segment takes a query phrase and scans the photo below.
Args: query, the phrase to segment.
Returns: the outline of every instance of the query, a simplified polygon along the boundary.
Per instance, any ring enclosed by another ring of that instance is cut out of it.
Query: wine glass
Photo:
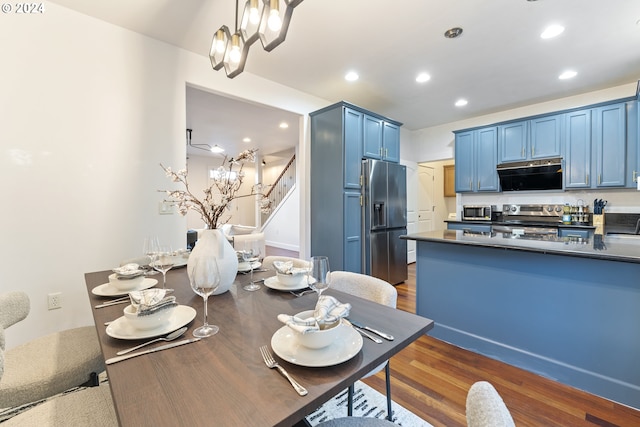
[[[308,286],[318,294],[318,300],[319,300],[323,291],[329,288],[330,284],[330,270],[328,257],[324,256],[315,256],[310,259],[310,268],[308,276]]]
[[[194,337],[204,338],[216,334],[219,330],[218,326],[208,324],[208,298],[218,287],[220,283],[220,275],[216,257],[200,257],[195,259],[195,262],[192,268],[190,284],[195,293],[203,297],[204,305],[204,324],[193,331]]]
[[[152,264],[155,259],[156,254],[158,251],[159,244],[157,236],[148,236],[144,238],[143,249],[143,253],[149,258],[149,262],[146,267],[153,265]],[[149,275],[154,275],[159,273],[152,268],[151,267],[146,274]]]
[[[260,260],[261,252],[261,246],[259,241],[252,240],[254,241],[246,241],[243,246],[243,250],[241,251],[243,260],[249,263],[250,273],[250,283],[242,288],[248,291],[255,291],[261,288],[261,286],[253,281],[253,277],[254,263]]]
[[[152,263],[152,267],[156,270],[162,273],[163,277],[163,289],[166,289],[166,274],[173,266],[175,262],[172,251],[170,246],[158,246],[158,250],[155,255],[155,259]]]

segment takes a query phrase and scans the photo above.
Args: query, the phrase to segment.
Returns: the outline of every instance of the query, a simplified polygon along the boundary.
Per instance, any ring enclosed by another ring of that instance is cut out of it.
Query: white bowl
[[[284,274],[276,271],[278,282],[286,286],[296,286],[306,280],[307,275],[307,271],[299,271],[292,274],[286,273]]]
[[[131,305],[127,305],[123,310],[125,317],[135,329],[146,330],[157,328],[167,322],[173,313],[175,306],[167,307],[148,315],[138,316],[137,313],[136,308]]]
[[[313,349],[318,349],[326,347],[333,343],[344,331],[344,325],[340,318],[339,320],[330,324],[321,325],[321,330],[304,334],[294,331],[301,345]],[[305,319],[313,316],[314,310],[308,310],[295,315],[301,319]]]
[[[114,274],[109,275],[109,285],[120,291],[126,291],[133,290],[137,288],[142,285],[144,278],[144,274],[130,279],[119,279],[116,273],[112,273]]]

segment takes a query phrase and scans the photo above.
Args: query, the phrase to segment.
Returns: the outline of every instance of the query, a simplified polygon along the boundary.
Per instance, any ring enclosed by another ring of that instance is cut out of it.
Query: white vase
[[[225,292],[229,290],[235,279],[238,269],[238,262],[236,253],[233,247],[220,230],[216,229],[208,229],[202,231],[189,257],[187,264],[187,271],[190,281],[196,258],[206,256],[213,256],[217,258],[218,267],[220,272],[220,285],[213,295],[217,295]]]

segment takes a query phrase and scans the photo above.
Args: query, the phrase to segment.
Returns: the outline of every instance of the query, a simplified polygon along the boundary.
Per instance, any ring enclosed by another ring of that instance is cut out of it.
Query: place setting
[[[309,289],[309,280],[315,281],[316,280],[309,276],[309,268],[294,267],[292,261],[274,261],[273,265],[277,275],[264,279],[265,286],[271,289],[290,292],[291,291],[297,291],[305,289]]]
[[[108,282],[95,287],[91,291],[95,296],[109,297],[126,296],[130,292],[143,290],[151,288],[159,282],[155,279],[146,277],[146,270],[142,268],[139,264],[133,263],[129,263],[120,267],[112,269],[113,273],[108,276]]]
[[[312,257],[311,262],[311,267],[306,269],[300,280],[305,287],[310,286],[318,295],[318,299],[314,309],[292,314],[278,314],[278,320],[285,324],[273,334],[270,343],[274,353],[283,360],[293,364],[308,367],[324,367],[333,366],[347,361],[356,356],[363,346],[363,338],[346,320],[352,306],[348,303],[342,303],[332,296],[323,296],[322,292],[330,287],[330,271],[327,257]],[[283,266],[281,264],[278,268],[282,271]]]

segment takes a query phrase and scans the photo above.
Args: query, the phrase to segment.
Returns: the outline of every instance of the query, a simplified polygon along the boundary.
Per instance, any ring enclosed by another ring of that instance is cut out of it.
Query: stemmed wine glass
[[[318,294],[318,300],[319,300],[323,291],[329,288],[330,284],[330,269],[328,256],[315,256],[310,259],[310,269],[308,275],[308,286]]]
[[[261,288],[261,286],[253,281],[253,277],[254,263],[260,260],[261,252],[260,242],[256,241],[247,241],[243,246],[243,250],[241,251],[243,260],[249,263],[250,273],[250,283],[242,288],[248,291],[255,291]]]
[[[159,247],[158,238],[155,236],[147,236],[144,240],[143,248],[143,252],[149,259],[149,263],[147,264],[147,268],[152,265]],[[159,273],[152,268],[151,267],[146,274],[149,275],[154,275]]]
[[[190,284],[195,293],[203,297],[204,305],[204,324],[193,331],[194,337],[204,338],[216,334],[219,330],[218,326],[208,324],[208,298],[218,287],[220,283],[220,275],[216,257],[203,257],[201,258],[196,258],[191,275]]]
[[[152,267],[156,270],[162,273],[163,277],[163,289],[166,289],[166,273],[173,267],[175,262],[172,251],[170,246],[158,246],[158,251],[156,252],[155,259],[152,263]]]

